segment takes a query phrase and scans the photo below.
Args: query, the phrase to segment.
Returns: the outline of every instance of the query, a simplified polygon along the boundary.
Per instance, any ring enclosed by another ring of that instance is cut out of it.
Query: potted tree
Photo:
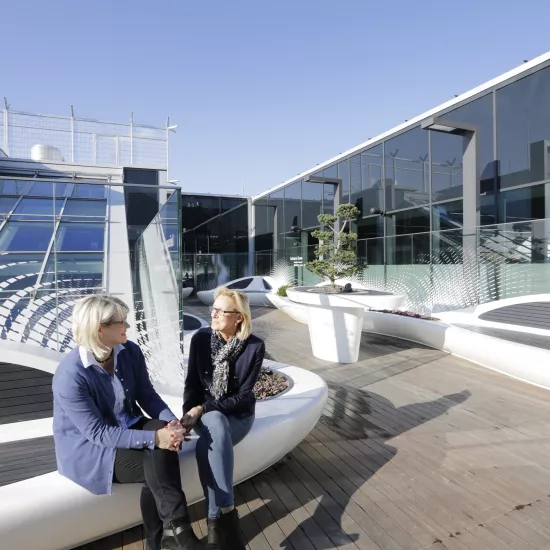
[[[334,215],[321,214],[317,217],[323,229],[312,233],[320,241],[315,250],[316,259],[306,264],[306,268],[329,282],[326,286],[296,287],[286,289],[288,298],[292,301],[306,306],[313,355],[321,359],[343,363],[352,363],[358,360],[360,342],[365,307],[372,307],[389,298],[391,294],[354,287],[344,279],[354,276],[362,266],[358,260],[356,252],[357,234],[349,230],[349,226],[361,213],[353,204],[343,204],[338,207]]]

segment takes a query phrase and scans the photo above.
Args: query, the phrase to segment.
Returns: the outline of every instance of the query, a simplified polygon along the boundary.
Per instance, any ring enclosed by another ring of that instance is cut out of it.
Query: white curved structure
[[[413,341],[444,351],[514,378],[550,390],[550,350],[523,344],[462,328],[440,321],[430,321],[397,315],[366,311],[364,315],[363,330]],[[501,302],[494,302],[494,307],[501,307]]]
[[[112,496],[96,496],[55,472],[0,487],[0,539],[2,548],[13,550],[66,550],[141,523],[139,504],[141,484],[115,485]],[[276,369],[292,378],[295,384],[287,393],[257,404],[256,419],[250,434],[235,449],[235,482],[239,483],[262,471],[283,457],[302,441],[318,421],[327,400],[328,392],[325,382],[316,374],[299,368],[266,361],[266,365]],[[180,453],[182,481],[189,504],[203,499],[197,471],[194,450],[196,440],[192,439]],[[161,395],[175,412],[181,409],[182,396]],[[32,517],[32,528],[28,527]]]
[[[276,281],[272,278],[268,276],[252,276],[245,277],[231,281],[220,286],[240,291],[244,293],[248,296],[250,305],[259,306],[270,306],[272,305],[266,295],[276,291],[278,287]],[[196,292],[197,296],[201,302],[207,305],[212,305],[214,301],[215,289]]]
[[[308,313],[307,308],[305,305],[291,301],[288,297],[279,296],[275,293],[265,295],[274,307],[275,307],[282,311],[297,322],[308,324]]]
[[[307,313],[307,318],[313,355],[321,359],[341,363],[353,363],[358,361],[359,351],[365,308],[374,308],[381,309],[401,307],[405,301],[405,297],[383,292],[373,291],[355,286],[357,292],[333,294],[319,293],[315,287],[296,287],[287,289],[287,295],[291,302],[305,306]],[[337,281],[337,284],[344,284],[348,281]],[[329,283],[322,283],[316,286],[324,286]]]
[[[185,287],[181,289],[181,292],[182,298],[186,298],[190,296],[192,293],[194,289],[193,287]]]

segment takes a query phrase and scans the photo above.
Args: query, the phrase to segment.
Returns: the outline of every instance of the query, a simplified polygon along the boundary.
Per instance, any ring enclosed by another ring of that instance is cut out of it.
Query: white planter
[[[287,297],[280,296],[274,293],[266,295],[266,296],[273,306],[284,312],[286,314],[297,322],[308,324],[308,314],[306,306],[293,302]]]
[[[362,331],[371,332],[401,338],[430,346],[441,350],[445,349],[445,336],[446,332],[449,328],[448,324],[438,321],[432,321],[393,314],[364,310]]]
[[[308,313],[308,322],[312,352],[315,357],[325,360],[341,363],[353,363],[358,361],[363,319],[364,306],[354,301],[348,300],[339,295],[323,294],[308,291],[308,287],[297,287],[287,290],[287,295],[292,302],[305,305]]]
[[[185,298],[189,297],[192,293],[194,289],[193,287],[186,287],[182,288],[182,297]]]
[[[18,482],[0,487],[0,547],[12,550],[66,550],[142,523],[139,503],[141,484],[113,485],[113,495],[96,496],[55,472]],[[255,422],[249,435],[235,447],[235,461],[234,482],[239,483],[264,470],[282,458],[303,440],[315,425],[320,417],[327,400],[328,392],[325,381],[313,372],[265,360],[265,365],[279,370],[292,378],[294,385],[288,392],[257,404]],[[198,475],[194,450],[197,439],[192,439],[179,454],[182,482],[189,504],[202,500],[203,496]],[[162,396],[176,415],[181,410],[182,394]],[[19,431],[24,430],[23,423],[18,423]],[[60,517],[64,525],[60,529]],[[32,528],[28,527],[32,517]]]

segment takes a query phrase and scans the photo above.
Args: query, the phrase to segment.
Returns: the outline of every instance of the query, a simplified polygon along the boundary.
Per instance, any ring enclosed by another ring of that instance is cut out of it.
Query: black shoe
[[[169,527],[164,529],[161,544],[161,550],[204,550],[204,546],[196,536],[188,519],[184,518],[180,518],[172,521],[169,525]]]
[[[217,528],[219,535],[218,545],[220,550],[246,550],[246,543],[240,528],[239,517],[236,509],[233,509],[231,512],[223,514],[217,519]]]
[[[219,550],[219,540],[220,536],[219,529],[219,518],[212,519],[208,518],[207,520],[208,530],[208,536],[206,548],[209,550]]]

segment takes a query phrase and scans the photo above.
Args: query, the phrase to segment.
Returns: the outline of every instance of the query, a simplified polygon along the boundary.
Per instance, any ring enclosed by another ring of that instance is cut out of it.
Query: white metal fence
[[[68,116],[47,115],[17,111],[6,108],[0,110],[0,148],[11,158],[32,159],[31,150],[36,145],[45,145],[54,147],[60,151],[63,161],[84,164],[95,164],[119,166],[147,166],[153,168],[166,169],[168,162],[168,137],[170,128],[168,120],[165,127],[157,127],[133,123],[133,115],[128,123],[114,123]]]

